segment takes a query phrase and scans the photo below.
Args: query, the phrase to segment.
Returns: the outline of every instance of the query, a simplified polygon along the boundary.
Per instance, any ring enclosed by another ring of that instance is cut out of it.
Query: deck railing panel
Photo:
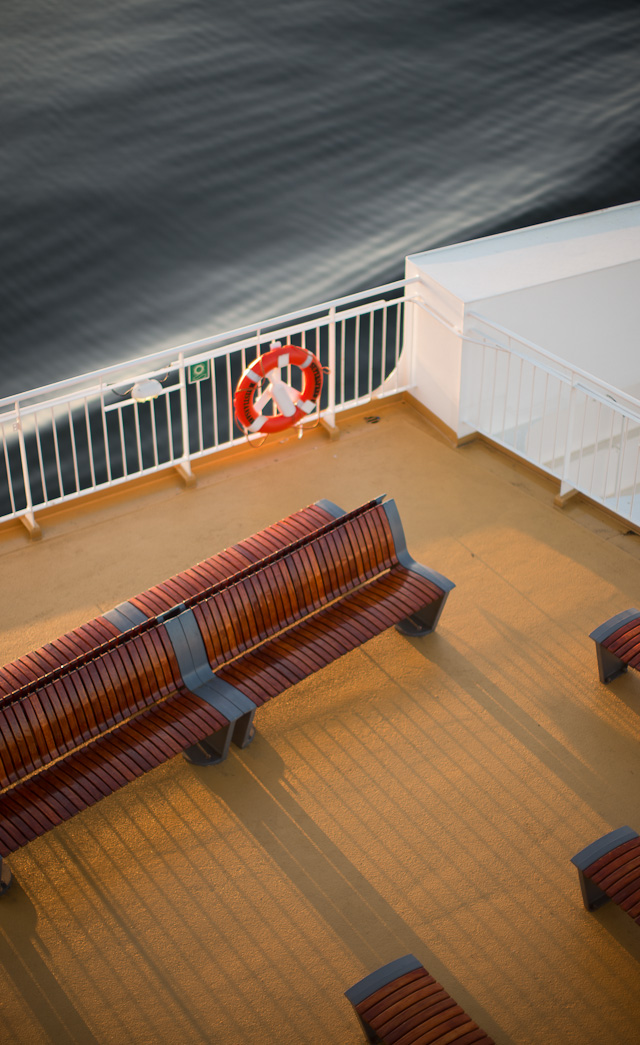
[[[178,465],[190,471],[192,461],[245,441],[246,435],[233,418],[233,393],[242,373],[255,357],[267,351],[273,341],[304,346],[316,354],[329,375],[323,386],[319,408],[332,424],[337,413],[380,395],[405,389],[397,378],[397,364],[401,353],[406,285],[415,280],[403,280],[351,296],[177,348],[0,400],[0,521],[34,513],[38,510]],[[130,398],[134,383],[150,377],[160,382],[162,390],[154,400],[142,402]],[[300,369],[290,366],[282,377],[299,390],[303,386]],[[314,414],[305,424],[317,423]]]
[[[327,373],[319,403],[320,412],[330,426],[341,411],[409,388],[421,346],[405,340],[406,310],[413,303],[459,335],[407,286],[418,281],[417,276],[193,343],[0,400],[0,520],[33,515],[38,510],[178,465],[189,472],[193,461],[244,442],[247,434],[234,422],[233,393],[244,369],[275,342],[299,344],[314,353]],[[564,492],[574,488],[640,526],[640,402],[478,314],[469,311],[464,320],[459,417],[461,425],[477,431],[558,479]],[[155,378],[163,388],[157,398],[143,403],[130,398],[133,384],[145,378]],[[302,375],[295,366],[282,375],[294,387],[301,388]],[[305,424],[318,423],[315,414]]]
[[[640,402],[581,370],[570,366],[551,354],[478,315],[472,315],[464,339],[461,421],[561,481],[561,491],[576,490],[639,526],[640,522],[640,497],[638,493],[640,446]]]

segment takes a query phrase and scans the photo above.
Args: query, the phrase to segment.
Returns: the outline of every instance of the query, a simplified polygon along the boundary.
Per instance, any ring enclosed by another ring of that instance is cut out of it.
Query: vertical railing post
[[[184,353],[180,351],[178,362],[180,375],[179,380],[182,440],[182,457],[176,464],[176,469],[186,487],[195,485],[196,479],[191,469],[189,434],[189,425],[186,380],[186,370]]]
[[[337,432],[335,421],[336,417],[336,309],[332,306],[329,310],[328,337],[328,404],[322,419],[325,428],[332,434]]]
[[[417,356],[416,333],[416,321],[417,317],[416,312],[417,306],[415,300],[411,300],[412,307],[405,311],[405,324],[404,347],[406,353],[408,344],[410,346],[409,353],[409,385],[412,391],[414,390],[417,382]]]
[[[26,511],[21,520],[25,526],[31,538],[36,539],[41,536],[41,531],[39,526],[35,519],[26,451],[19,401],[16,401],[15,405],[16,417],[14,428],[18,435],[21,460],[21,466],[25,491],[26,505]]]
[[[392,372],[385,377],[387,362],[385,343],[382,347],[382,357],[381,384],[375,393],[375,399],[402,390],[415,390],[416,382],[416,332],[418,328],[416,308],[416,297],[404,297],[386,302],[383,313],[387,323],[387,334],[389,328],[388,323],[389,309],[396,306],[396,337]],[[375,310],[370,313],[372,331],[373,329]],[[369,349],[371,357],[373,353],[373,338],[371,337]]]
[[[570,480],[571,459],[572,445],[572,434],[575,411],[576,391],[573,382],[570,387],[570,396],[567,428],[565,450],[563,460],[562,473],[560,477],[560,490],[559,497],[561,500],[569,497],[574,493],[574,487]]]

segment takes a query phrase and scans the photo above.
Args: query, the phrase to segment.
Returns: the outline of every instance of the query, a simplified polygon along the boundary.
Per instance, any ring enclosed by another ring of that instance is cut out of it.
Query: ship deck
[[[587,914],[570,856],[603,833],[625,823],[640,830],[638,794],[640,679],[633,671],[606,687],[599,683],[590,630],[640,598],[640,537],[578,499],[558,509],[553,484],[479,440],[455,449],[409,405],[375,406],[379,424],[352,415],[334,442],[321,429],[199,466],[197,487],[184,490],[173,475],[42,516],[43,540],[31,543],[18,523],[0,532],[3,664],[313,500],[325,497],[348,509],[384,491],[396,500],[412,556],[456,582],[435,634],[413,641],[390,630],[277,698],[257,713],[254,743],[216,768],[201,769],[177,757],[10,857],[15,883],[0,903],[0,952],[3,972],[2,1041],[27,1045],[166,1045],[217,1042],[223,1045],[350,1045],[364,1040],[343,991],[368,972],[411,951],[500,1045],[633,1045],[640,1025],[640,928],[613,904]]]

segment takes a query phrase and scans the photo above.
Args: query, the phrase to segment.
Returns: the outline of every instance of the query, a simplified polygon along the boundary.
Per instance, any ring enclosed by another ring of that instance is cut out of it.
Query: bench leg
[[[608,683],[622,673],[627,671],[627,665],[613,653],[601,644],[596,642],[596,650],[600,681],[604,683]]]
[[[10,869],[1,856],[0,857],[0,896],[2,896],[9,888],[12,882],[12,874]]]
[[[227,758],[232,740],[239,748],[246,748],[254,738],[255,730],[253,723],[255,708],[250,711],[229,722],[227,726],[213,733],[196,744],[185,749],[182,756],[192,764],[203,766],[219,764]]]
[[[230,721],[227,726],[213,733],[199,742],[183,750],[183,756],[189,763],[200,766],[209,766],[218,764],[225,760],[228,754],[235,723]]]
[[[371,1026],[365,1021],[362,1018],[356,1011],[356,1015],[367,1039],[373,1045],[380,1042],[381,1040]]]
[[[610,899],[607,894],[600,889],[591,879],[586,878],[582,871],[578,868],[578,873],[584,905],[587,910],[591,911],[595,910],[604,904]]]
[[[418,610],[395,625],[397,632],[409,637],[421,637],[434,631],[442,611],[448,593],[444,593],[440,598]]]
[[[246,748],[251,742],[255,735],[255,728],[253,721],[255,713],[254,709],[240,716],[233,724],[233,734],[232,739],[234,744],[242,749]]]

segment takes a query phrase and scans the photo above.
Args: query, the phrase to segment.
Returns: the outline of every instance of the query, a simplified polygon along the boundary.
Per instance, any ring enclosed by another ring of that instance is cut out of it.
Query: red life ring
[[[234,412],[239,425],[248,432],[274,433],[282,431],[298,422],[313,411],[322,389],[323,371],[320,362],[312,352],[295,345],[288,344],[281,347],[276,347],[256,359],[244,372],[237,386],[234,397]],[[280,412],[271,416],[258,413],[254,403],[254,394],[261,380],[272,372],[290,364],[297,365],[304,373],[303,391],[299,392],[282,382],[271,379],[271,394]]]

